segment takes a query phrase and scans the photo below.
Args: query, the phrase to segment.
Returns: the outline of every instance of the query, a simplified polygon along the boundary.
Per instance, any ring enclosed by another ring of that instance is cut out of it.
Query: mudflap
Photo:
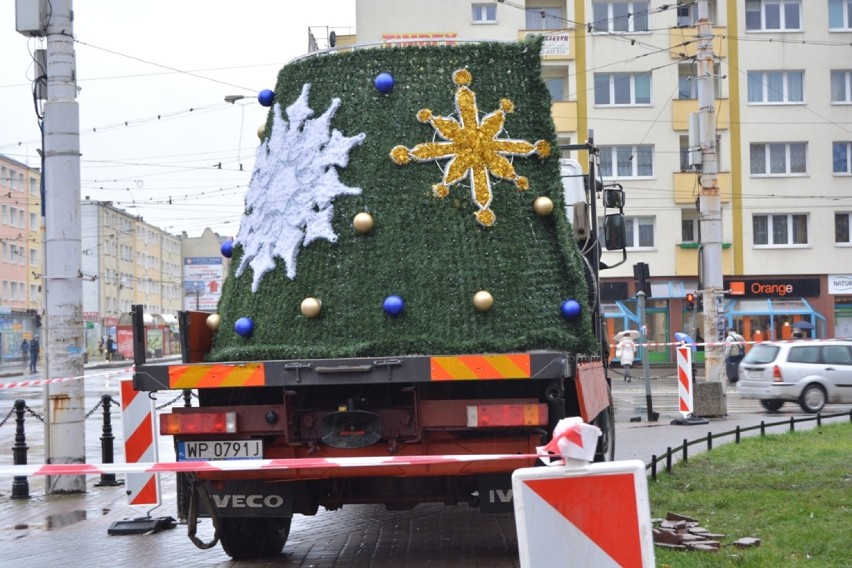
[[[479,504],[480,510],[483,514],[488,513],[502,513],[514,511],[511,476],[511,473],[499,473],[497,474],[481,474],[478,478]]]
[[[272,483],[256,480],[232,480],[234,481],[215,482],[205,481],[204,486],[210,497],[210,501],[215,508],[217,515],[221,517],[264,517],[273,518],[288,517],[293,515],[297,489],[303,484],[298,482]],[[210,516],[203,508],[199,512],[199,516]]]

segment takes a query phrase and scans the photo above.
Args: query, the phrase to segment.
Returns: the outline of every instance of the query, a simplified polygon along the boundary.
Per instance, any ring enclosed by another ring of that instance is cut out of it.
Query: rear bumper
[[[797,384],[785,383],[771,383],[742,380],[737,383],[737,391],[740,396],[747,399],[776,400],[794,401],[798,400],[799,394],[799,387]]]

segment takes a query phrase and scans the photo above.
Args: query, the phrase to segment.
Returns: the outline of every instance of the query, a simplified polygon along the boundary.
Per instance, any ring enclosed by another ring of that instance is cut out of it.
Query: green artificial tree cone
[[[540,74],[540,41],[368,49],[305,58],[284,67],[279,74],[264,140],[260,147],[231,264],[218,307],[221,320],[209,359],[219,361],[517,352],[543,349],[587,353],[595,352],[584,264],[565,214],[555,129],[550,115],[551,99]],[[560,307],[571,298],[583,306],[576,317],[566,317]],[[537,212],[533,202],[543,196],[554,203],[551,214]],[[251,328],[236,326],[239,318],[251,318]]]

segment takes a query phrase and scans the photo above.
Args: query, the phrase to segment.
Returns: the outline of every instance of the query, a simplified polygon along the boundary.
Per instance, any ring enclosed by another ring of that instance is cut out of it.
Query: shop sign
[[[786,278],[784,279],[756,279],[726,280],[724,286],[730,296],[736,296],[750,298],[818,297],[820,293],[820,280],[816,278]]]
[[[852,274],[837,274],[833,275],[829,274],[827,278],[828,282],[828,293],[832,295],[852,295]]]
[[[99,313],[97,312],[84,311],[83,314],[83,320],[86,322],[97,322],[99,319]]]

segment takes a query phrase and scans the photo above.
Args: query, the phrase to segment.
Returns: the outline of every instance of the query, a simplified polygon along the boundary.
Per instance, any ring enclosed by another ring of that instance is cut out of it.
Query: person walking
[[[734,328],[729,328],[725,341],[725,350],[726,374],[731,384],[738,382],[738,367],[745,355],[745,341],[744,337],[736,332]]]
[[[37,368],[38,358],[40,350],[40,343],[38,337],[34,337],[30,345],[30,372],[34,373],[38,371]]]
[[[106,346],[107,352],[107,361],[112,361],[117,348],[116,344],[112,336],[109,336]]]
[[[629,383],[632,382],[631,367],[635,359],[636,347],[634,340],[630,335],[625,333],[616,346],[616,357],[619,358],[621,366],[624,370],[624,381]]]
[[[29,363],[30,351],[30,343],[28,339],[24,338],[22,341],[20,348],[24,365],[26,365]]]

